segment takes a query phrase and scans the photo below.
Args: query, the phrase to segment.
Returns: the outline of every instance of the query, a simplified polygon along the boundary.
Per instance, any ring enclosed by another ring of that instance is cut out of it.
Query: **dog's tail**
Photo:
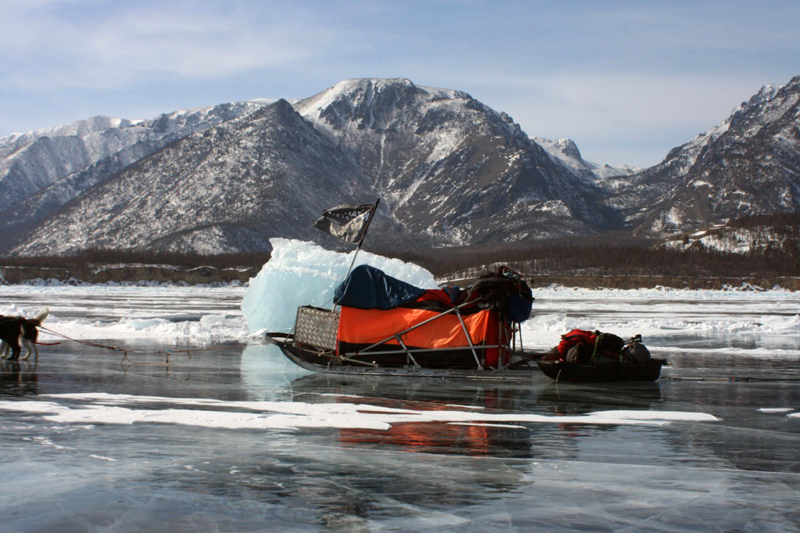
[[[32,319],[40,323],[44,321],[49,315],[49,308],[44,308]]]

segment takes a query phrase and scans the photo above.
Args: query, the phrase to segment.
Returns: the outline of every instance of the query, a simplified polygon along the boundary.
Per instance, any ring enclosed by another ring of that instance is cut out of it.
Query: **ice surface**
[[[528,347],[543,348],[554,346],[562,334],[575,328],[606,331],[625,337],[642,334],[646,345],[666,352],[685,349],[682,344],[672,344],[672,337],[681,336],[685,339],[713,335],[742,339],[755,338],[762,339],[763,343],[751,342],[746,346],[739,343],[709,347],[694,344],[693,349],[698,354],[736,353],[759,357],[775,357],[800,358],[800,313],[800,293],[777,289],[763,292],[750,290],[746,287],[735,290],[682,290],[663,288],[626,290],[612,289],[589,290],[552,286],[533,289],[535,299],[532,317],[522,325],[523,339]]]
[[[80,286],[60,285],[12,285],[0,287],[0,315],[22,315],[31,317],[44,307],[49,307],[51,312],[43,324],[46,329],[40,335],[40,341],[51,342],[61,340],[46,331],[52,330],[71,339],[129,341],[150,340],[167,343],[200,345],[227,342],[247,342],[250,338],[241,315],[240,305],[245,289],[237,286],[219,287],[193,287],[159,286],[136,287],[113,285]]]
[[[663,288],[628,290],[597,290],[533,286],[535,301],[531,318],[522,325],[524,348],[548,349],[557,344],[562,334],[574,328],[608,331],[624,337],[641,334],[647,346],[663,357],[690,349],[695,356],[706,358],[729,356],[768,359],[800,359],[800,293],[782,290],[754,291],[745,287],[735,290],[679,290]],[[204,345],[223,342],[259,342],[261,337],[250,333],[243,317],[242,301],[248,289],[239,286],[219,287],[133,286],[103,285],[72,286],[61,285],[0,285],[0,314],[34,316],[41,308],[50,307],[50,315],[44,325],[71,338],[128,341],[150,340],[178,344]],[[300,282],[306,272],[286,259],[278,275],[287,280],[275,298],[294,298],[295,303],[275,307],[285,314],[282,324],[291,329],[296,311],[287,309],[306,296],[307,281]],[[248,300],[258,313],[270,313],[275,320],[282,318],[267,303],[272,297],[253,294]],[[317,283],[323,278],[330,288],[338,282],[325,264],[307,270]],[[417,285],[433,286],[432,278],[403,264],[410,271],[406,279]],[[330,295],[323,301],[313,299],[315,286],[302,303],[329,303]],[[43,341],[59,340],[43,333]],[[341,254],[329,253],[341,262]],[[271,268],[281,264],[280,258]]]
[[[294,326],[297,307],[304,305],[331,308],[335,286],[343,281],[356,251],[345,254],[327,250],[313,243],[286,239],[270,239],[273,249],[270,260],[256,277],[251,279],[242,303],[242,310],[250,332],[254,333],[260,330],[279,332],[290,332]],[[367,264],[382,270],[391,276],[421,288],[438,288],[432,273],[416,265],[360,251],[357,256],[355,266]]]
[[[644,335],[647,345],[670,360],[659,383],[595,385],[557,384],[541,375],[521,384],[324,376],[304,372],[248,331],[240,307],[246,289],[239,287],[0,286],[0,313],[32,315],[47,306],[52,313],[44,324],[71,337],[133,347],[132,364],[121,364],[118,353],[43,335],[45,341],[63,340],[61,345],[40,347],[40,361],[15,364],[0,361],[0,439],[5,445],[0,465],[0,511],[4,531],[301,531],[740,531],[797,531],[800,515],[800,391],[798,380],[800,294],[780,291],[577,290],[535,286],[534,318],[523,326],[526,346],[547,346],[573,326]],[[144,352],[164,348],[164,343],[207,347],[166,367]],[[732,376],[753,377],[753,381],[735,381]]]

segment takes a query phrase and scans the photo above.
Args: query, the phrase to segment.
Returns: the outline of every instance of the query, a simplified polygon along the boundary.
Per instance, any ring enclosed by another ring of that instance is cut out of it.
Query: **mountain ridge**
[[[724,222],[742,215],[800,211],[800,148],[797,107],[800,77],[783,86],[767,85],[715,127],[669,152],[662,162],[647,169],[605,166],[585,161],[573,140],[531,138],[506,114],[490,108],[462,91],[418,86],[405,78],[344,80],[306,99],[240,102],[163,114],[145,121],[94,117],[86,122],[0,138],[1,235],[0,252],[21,255],[74,254],[88,248],[154,249],[209,253],[267,250],[272,235],[332,242],[310,225],[322,210],[340,203],[363,203],[383,198],[373,237],[382,247],[457,246],[605,234],[609,230],[659,238]],[[732,206],[751,174],[757,183],[747,191],[750,209]]]

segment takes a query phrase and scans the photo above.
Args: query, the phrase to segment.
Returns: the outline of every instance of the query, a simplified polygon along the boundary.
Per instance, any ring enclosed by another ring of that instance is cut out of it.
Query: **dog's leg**
[[[27,320],[21,324],[21,334],[20,339],[27,352],[23,360],[27,360],[33,352],[36,354],[36,360],[38,363],[38,350],[36,346],[36,343],[38,339],[38,330],[39,322],[37,318],[32,320]]]
[[[0,341],[0,358],[1,358],[5,359],[7,356],[11,346],[4,341]]]
[[[18,338],[6,342],[10,345],[11,351],[11,355],[8,360],[11,361],[16,361],[19,359],[21,348],[20,350],[19,342]]]
[[[3,317],[0,321],[0,339],[4,340],[6,344],[10,346],[11,354],[8,360],[10,361],[14,361],[18,360],[20,353],[19,339],[23,332],[23,325],[28,319],[21,317]]]
[[[23,361],[27,361],[32,353],[35,354],[35,361],[38,361],[39,354],[35,342],[28,339],[22,338],[22,344],[26,350],[26,355],[22,359]]]

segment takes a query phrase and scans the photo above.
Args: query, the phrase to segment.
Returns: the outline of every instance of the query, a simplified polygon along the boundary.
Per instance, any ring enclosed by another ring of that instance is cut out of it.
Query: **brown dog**
[[[49,314],[49,309],[44,309],[31,319],[19,316],[0,316],[0,339],[5,345],[2,350],[3,358],[9,350],[12,351],[8,361],[14,361],[18,360],[21,352],[20,341],[26,350],[26,354],[23,360],[27,360],[33,353],[38,361],[38,350],[36,347],[36,342],[38,338],[38,328]]]

